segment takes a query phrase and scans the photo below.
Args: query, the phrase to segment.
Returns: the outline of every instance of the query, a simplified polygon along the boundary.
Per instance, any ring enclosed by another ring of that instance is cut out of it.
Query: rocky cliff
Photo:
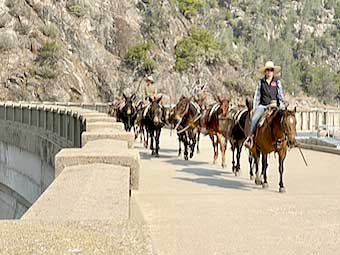
[[[168,100],[174,101],[182,94],[189,94],[194,83],[207,84],[210,91],[214,93],[233,95],[251,95],[258,75],[255,70],[270,58],[283,67],[282,78],[287,87],[287,93],[295,95],[306,94],[317,96],[319,91],[318,84],[325,84],[330,87],[320,96],[334,100],[340,98],[339,80],[340,4],[336,1],[277,1],[175,0],[0,0],[0,51],[2,62],[0,68],[0,100],[35,100],[82,101],[86,102],[101,101],[106,102],[122,92],[132,93],[138,88],[143,76],[147,73],[153,75],[160,92],[168,95]],[[319,71],[319,77],[314,76]]]

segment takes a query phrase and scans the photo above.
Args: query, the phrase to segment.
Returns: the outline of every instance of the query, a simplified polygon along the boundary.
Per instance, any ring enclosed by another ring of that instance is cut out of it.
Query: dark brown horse
[[[196,144],[197,142],[197,149],[199,152],[199,132],[200,128],[199,126],[199,122],[201,115],[201,108],[194,102],[189,98],[182,96],[179,101],[171,111],[169,119],[170,123],[174,124],[176,129],[179,141],[179,157],[181,154],[181,144],[183,141],[184,147],[184,156],[185,160],[188,160],[188,148],[190,148],[190,158],[194,157],[193,156]]]
[[[223,99],[218,96],[214,98],[218,103],[209,106],[203,115],[200,121],[201,127],[205,129],[204,131],[208,134],[212,142],[214,151],[214,158],[213,162],[216,163],[218,156],[218,147],[220,144],[220,148],[222,156],[222,167],[225,167],[225,160],[226,142],[226,138],[225,140],[226,135],[227,115],[229,107],[229,99]]]
[[[144,111],[143,118],[142,122],[147,131],[147,134],[150,139],[150,148],[152,152],[152,154],[159,158],[159,143],[162,126],[163,128],[165,124],[165,111],[164,107],[160,104],[162,97],[160,97],[156,98],[150,99],[150,105],[148,105]]]
[[[235,107],[231,109],[228,113],[228,117],[230,120],[231,132],[228,136],[231,145],[232,153],[232,170],[236,177],[240,174],[240,158],[243,145],[246,138],[249,127],[250,116],[252,107],[250,102],[246,98],[246,103],[247,107]],[[253,167],[253,158],[250,152],[248,157],[250,168],[250,172]],[[235,155],[236,157],[236,165],[235,162]]]
[[[295,137],[296,135],[296,119],[295,115],[296,111],[296,107],[292,111],[287,109],[275,109],[273,114],[268,118],[264,122],[261,126],[257,125],[255,132],[254,145],[251,151],[255,159],[256,175],[255,184],[262,184],[263,188],[268,188],[267,175],[267,155],[272,152],[277,153],[279,157],[279,171],[280,175],[279,188],[279,192],[285,192],[285,190],[283,182],[284,162],[287,152],[288,147],[294,147],[296,143]],[[259,165],[259,159],[260,153],[262,156],[262,169],[263,181],[261,178],[258,171]]]

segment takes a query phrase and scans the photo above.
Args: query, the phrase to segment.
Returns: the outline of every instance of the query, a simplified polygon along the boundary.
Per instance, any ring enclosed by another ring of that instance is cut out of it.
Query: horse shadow
[[[194,175],[210,177],[219,176],[225,175],[225,174],[229,175],[233,174],[230,172],[220,171],[211,169],[203,168],[195,168],[187,167],[189,168],[180,169],[182,170],[177,170],[177,172],[185,172],[190,174],[194,174]]]
[[[140,151],[139,154],[140,154],[140,158],[143,159],[163,159],[161,158],[166,159],[173,158],[173,156],[165,154],[160,153],[158,158],[151,154],[151,151],[146,152]]]
[[[198,178],[192,179],[194,178],[178,177],[174,177],[174,179],[196,183],[201,184],[228,189],[233,189],[245,191],[249,191],[253,190],[253,187],[245,183],[241,182],[237,180],[224,179],[208,178]]]
[[[196,161],[184,160],[181,158],[173,158],[173,157],[172,155],[172,159],[166,161],[169,163],[175,165],[185,166],[194,165],[202,165],[207,164],[207,162],[201,161]]]

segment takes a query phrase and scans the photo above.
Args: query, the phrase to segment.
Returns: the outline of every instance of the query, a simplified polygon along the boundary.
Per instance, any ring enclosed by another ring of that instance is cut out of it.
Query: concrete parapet
[[[91,164],[89,165],[79,165],[65,168],[58,177],[27,212],[22,219],[25,220],[31,220],[38,219],[42,221],[69,221],[108,220],[114,220],[119,222],[128,220],[129,214],[129,186],[130,168],[108,164]]]
[[[108,129],[102,130],[98,129],[98,130],[91,132],[84,132],[82,135],[82,143],[84,146],[87,142],[96,140],[109,139],[123,140],[128,142],[128,147],[132,149],[134,142],[134,134],[123,131],[115,130],[106,130]]]
[[[91,123],[87,123],[86,127],[86,131],[91,132],[107,130],[115,130],[124,131],[124,124],[120,122],[89,122]]]
[[[90,141],[82,148],[89,148],[97,146],[102,147],[106,147],[111,146],[116,148],[120,148],[124,150],[127,149],[128,149],[128,144],[126,141],[122,140],[106,139],[102,139],[104,140],[96,140]]]
[[[116,119],[111,117],[105,116],[100,116],[90,117],[92,116],[88,117],[87,116],[86,121],[87,123],[98,122],[107,122],[111,123],[116,121]]]
[[[139,183],[139,167],[140,169],[139,161],[140,159],[138,151],[133,149],[125,149],[113,142],[109,140],[101,140],[97,141],[93,141],[91,146],[86,146],[80,149],[64,149],[59,152],[56,156],[55,161],[55,174],[56,178],[66,167],[77,165],[84,165],[97,163],[101,163],[118,165],[125,166],[130,168],[130,181],[131,189],[138,189]]]

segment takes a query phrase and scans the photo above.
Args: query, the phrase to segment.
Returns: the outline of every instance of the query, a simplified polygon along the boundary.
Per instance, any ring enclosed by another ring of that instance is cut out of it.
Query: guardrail
[[[70,110],[61,108],[59,110],[48,105],[39,105],[7,103],[0,103],[0,122],[3,126],[7,125],[25,130],[29,130],[39,136],[56,145],[61,148],[72,147],[81,147],[81,135],[86,129],[86,122],[81,115]],[[6,135],[3,130],[3,135],[2,137],[6,139]],[[19,143],[15,146],[21,147]]]

